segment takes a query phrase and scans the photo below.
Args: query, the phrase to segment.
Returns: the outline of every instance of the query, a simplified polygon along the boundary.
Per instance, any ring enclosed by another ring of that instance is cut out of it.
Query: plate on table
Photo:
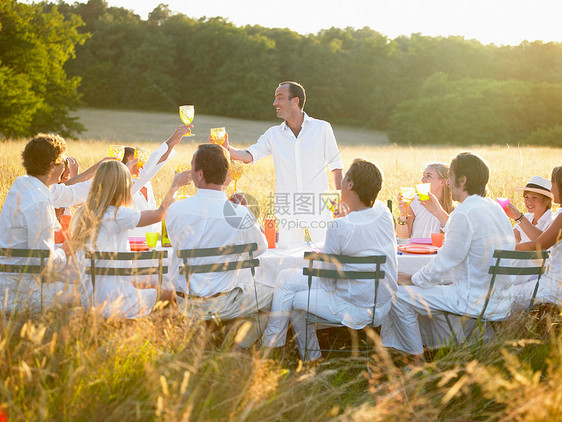
[[[415,254],[433,254],[437,252],[439,248],[435,246],[422,244],[410,244],[406,245],[398,245],[397,249],[403,252]]]
[[[130,250],[133,252],[138,252],[147,251],[150,249],[149,248],[146,242],[146,239],[141,237],[129,237]]]
[[[130,246],[130,250],[133,252],[138,252],[149,251],[150,249],[146,243],[145,244],[141,244],[131,243]]]
[[[410,244],[418,244],[431,245],[432,243],[432,239],[430,238],[410,238]]]

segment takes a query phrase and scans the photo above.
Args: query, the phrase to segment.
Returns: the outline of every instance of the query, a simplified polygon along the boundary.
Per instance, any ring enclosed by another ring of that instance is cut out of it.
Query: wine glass
[[[399,192],[401,196],[403,201],[408,205],[414,200],[416,192],[415,188],[409,187],[401,187]]]
[[[181,186],[177,192],[176,197],[176,199],[180,199],[178,200],[184,199],[187,197],[186,188],[185,184],[184,186]],[[179,163],[176,168],[176,171],[179,173],[191,170],[191,168],[190,164],[185,164]]]
[[[233,181],[234,179],[234,190],[236,193],[237,189],[237,182],[242,176],[244,170],[243,165],[244,164],[240,161],[235,160],[231,160],[230,165],[230,174]]]
[[[341,194],[339,190],[328,190],[324,192],[323,197],[325,203],[327,208],[331,211],[333,216],[339,208],[340,207],[341,199]]]
[[[146,163],[147,162],[151,152],[149,149],[140,147],[136,147],[135,149],[134,158],[138,159],[137,166],[138,169],[143,168]],[[138,179],[138,176],[134,176],[137,177]]]
[[[120,161],[122,161],[124,154],[125,147],[122,145],[110,145],[109,148],[109,156],[112,157],[116,158]]]
[[[183,123],[187,125],[191,124],[194,118],[194,105],[183,105],[179,107],[179,114],[181,119]],[[183,136],[195,136],[189,131],[188,133]]]
[[[223,145],[226,139],[226,132],[225,127],[221,127],[219,128],[211,128],[210,131],[211,139],[212,143],[217,143],[215,144]]]

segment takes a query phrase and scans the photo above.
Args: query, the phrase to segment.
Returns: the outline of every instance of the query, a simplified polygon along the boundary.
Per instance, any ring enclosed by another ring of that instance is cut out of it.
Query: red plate
[[[422,244],[409,244],[405,245],[398,245],[398,250],[408,253],[419,254],[433,254],[437,252],[439,248],[435,246]]]

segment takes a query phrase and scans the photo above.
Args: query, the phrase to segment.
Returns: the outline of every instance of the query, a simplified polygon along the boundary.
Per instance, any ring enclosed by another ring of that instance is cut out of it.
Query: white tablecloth
[[[269,249],[263,254],[258,257],[260,264],[256,271],[256,281],[263,284],[274,287],[278,275],[281,270],[288,269],[301,269],[308,266],[308,261],[303,258],[305,251],[313,251],[313,248],[304,243],[289,249],[283,249],[277,248]],[[409,254],[405,253],[398,256],[398,271],[408,274],[413,274],[428,262],[435,255],[425,254]],[[168,267],[168,273],[163,276],[163,288],[168,289],[173,288],[169,282],[169,275],[174,271],[171,267],[171,256],[173,252],[173,248],[163,248],[159,245],[156,250],[168,250],[168,258],[164,260],[164,265]]]

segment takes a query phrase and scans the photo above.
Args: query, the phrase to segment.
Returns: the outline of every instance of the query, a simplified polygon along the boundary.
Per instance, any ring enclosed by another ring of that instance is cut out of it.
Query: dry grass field
[[[302,365],[290,343],[275,358],[265,357],[259,349],[246,353],[235,353],[222,341],[224,328],[187,319],[172,309],[160,310],[143,319],[131,321],[109,321],[79,308],[52,310],[41,315],[0,316],[0,419],[7,413],[9,420],[192,421],[324,421],[328,420],[373,421],[493,420],[497,421],[562,420],[562,316],[559,309],[540,308],[527,315],[516,315],[500,327],[492,340],[442,349],[427,356],[427,364],[413,369],[405,364],[403,356],[391,354],[381,347],[377,333],[369,333],[376,346],[376,352],[369,361],[335,355],[315,366]],[[452,157],[466,148],[398,147],[387,143],[365,144],[340,142],[341,153],[346,167],[359,155],[377,163],[384,172],[385,179],[380,199],[394,198],[399,186],[416,184],[426,162],[435,161],[450,162]],[[535,173],[549,178],[552,167],[561,164],[562,150],[550,148],[482,147],[467,148],[482,155],[491,167],[490,196],[508,196],[521,208],[523,199],[512,190],[516,186],[523,186]],[[69,155],[78,158],[82,171],[107,154],[109,144],[120,143],[134,146],[141,136],[136,134],[134,139],[122,137],[68,141]],[[246,167],[238,188],[257,197],[264,206],[274,183],[272,159],[267,159]],[[0,160],[0,206],[14,178],[24,173],[19,156],[26,140],[3,142]],[[156,177],[153,184],[159,202],[177,163],[190,161],[197,143],[184,141],[177,146],[178,155]],[[178,120],[172,119],[168,125],[152,135],[155,141],[142,140],[144,146],[154,148],[172,133]],[[237,121],[241,128],[234,146],[245,146],[257,139],[262,123],[256,123],[251,136],[245,136],[244,122]],[[129,127],[128,132],[135,133],[133,120],[127,119]],[[198,127],[193,131],[208,134],[208,129]],[[218,120],[212,126],[231,125]]]

